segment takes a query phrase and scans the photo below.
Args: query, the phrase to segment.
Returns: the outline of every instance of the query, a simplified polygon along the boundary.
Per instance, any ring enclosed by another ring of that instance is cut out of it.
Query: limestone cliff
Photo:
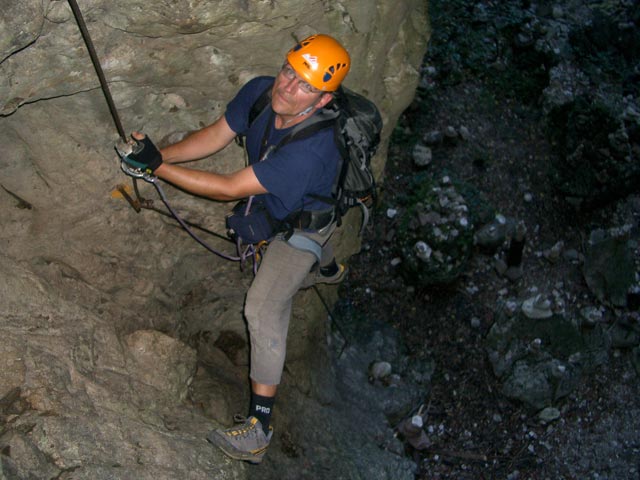
[[[252,273],[210,254],[183,232],[173,220],[147,209],[136,213],[117,190],[118,185],[131,186],[119,169],[112,146],[119,138],[77,24],[67,2],[56,0],[10,0],[3,2],[0,33],[0,204],[2,208],[0,310],[0,478],[147,479],[246,478],[244,467],[215,452],[204,440],[205,432],[243,410],[246,398],[247,346],[241,305]],[[381,173],[388,137],[398,117],[413,97],[428,36],[425,0],[309,0],[305,1],[189,0],[87,0],[79,2],[125,130],[143,130],[162,145],[216,120],[242,83],[257,75],[275,74],[293,40],[318,31],[339,37],[351,53],[354,65],[345,85],[372,98],[381,109],[385,123],[383,144],[374,167]],[[316,295],[299,294],[292,323],[283,397],[300,405],[315,399],[314,408],[337,402],[325,339],[326,315]],[[369,444],[370,459],[354,467],[339,455],[360,432],[327,425],[322,453],[289,465],[290,471],[328,459],[337,462],[329,478],[342,478],[335,472],[360,472],[365,478],[398,478],[386,473],[392,461]],[[164,184],[170,202],[185,219],[217,233],[224,233],[224,215],[231,206],[192,197]],[[225,173],[243,166],[242,150],[230,147],[214,158],[202,160],[199,167]],[[354,216],[342,229],[340,257],[345,258],[358,250]],[[140,184],[140,194],[162,208],[152,185]],[[232,251],[232,245],[214,235],[206,239],[220,250]],[[285,425],[288,413],[283,404],[279,420]],[[336,411],[330,417],[349,425]],[[324,291],[329,299],[336,291]]]

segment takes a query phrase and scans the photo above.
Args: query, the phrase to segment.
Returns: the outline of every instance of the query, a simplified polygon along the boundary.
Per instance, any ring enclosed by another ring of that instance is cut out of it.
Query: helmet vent
[[[341,69],[346,67],[346,64],[342,63],[341,63],[334,65],[330,66],[324,74],[323,78],[323,82],[327,82],[331,80],[336,72],[339,72]]]

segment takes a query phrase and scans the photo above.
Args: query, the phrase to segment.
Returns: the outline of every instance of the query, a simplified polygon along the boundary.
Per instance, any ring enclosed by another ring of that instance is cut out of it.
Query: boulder
[[[636,279],[632,248],[629,237],[629,227],[610,229],[606,231],[601,229],[592,231],[585,249],[585,259],[583,269],[584,277],[590,289],[601,302],[617,307],[625,307],[627,303],[627,296]]]

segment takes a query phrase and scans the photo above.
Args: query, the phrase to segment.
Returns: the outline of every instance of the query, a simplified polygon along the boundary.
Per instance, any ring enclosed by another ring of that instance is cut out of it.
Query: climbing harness
[[[322,248],[320,244],[306,236],[295,232],[286,240],[290,245],[299,250],[307,251],[313,254],[316,258],[319,263],[322,257]]]

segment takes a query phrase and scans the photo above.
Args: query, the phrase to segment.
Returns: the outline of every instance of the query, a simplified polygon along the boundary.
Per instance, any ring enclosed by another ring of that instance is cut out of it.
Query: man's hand
[[[148,173],[152,173],[154,171],[163,163],[162,156],[157,148],[150,139],[146,136],[136,132],[131,136],[135,142],[133,146],[132,152],[123,158],[123,161],[135,168],[140,169]]]

